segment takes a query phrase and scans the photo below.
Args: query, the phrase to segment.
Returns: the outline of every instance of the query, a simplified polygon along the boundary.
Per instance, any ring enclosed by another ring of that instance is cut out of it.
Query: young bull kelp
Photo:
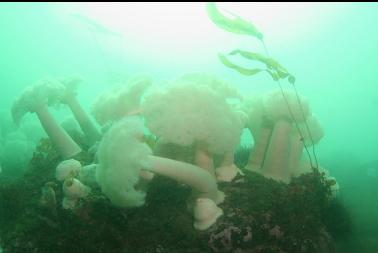
[[[299,133],[301,142],[303,139],[303,135],[298,123],[295,119],[291,108],[282,88],[281,80],[287,79],[294,89],[299,107],[302,108],[302,105],[295,84],[296,79],[291,73],[276,60],[269,56],[269,52],[265,43],[263,35],[252,22],[246,20],[239,16],[229,12],[226,12],[232,17],[228,17],[221,12],[217,7],[215,3],[207,3],[207,10],[209,18],[219,27],[227,31],[235,34],[251,36],[259,40],[262,44],[265,52],[265,56],[261,54],[254,52],[236,49],[227,54],[218,53],[218,56],[221,62],[227,67],[235,70],[245,76],[252,76],[262,72],[266,72],[271,76],[273,80],[277,82],[285,102],[290,115],[290,119]],[[262,64],[265,67],[255,68],[247,68],[239,65],[230,60],[230,56],[239,56],[245,59]],[[315,163],[314,164],[310,153],[306,144],[303,144],[309,158],[310,162],[312,168],[318,168],[318,163],[314,146],[309,128],[306,123],[306,129],[310,134],[310,138],[312,145],[312,151]],[[301,110],[304,118],[304,113],[302,109]]]

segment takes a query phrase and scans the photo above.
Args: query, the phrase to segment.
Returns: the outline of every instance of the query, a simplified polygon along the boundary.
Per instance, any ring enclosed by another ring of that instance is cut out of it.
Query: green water
[[[187,4],[145,4],[138,9],[135,4],[124,4],[113,18],[111,4],[100,7],[89,13],[80,5],[57,3],[0,3],[0,155],[2,170],[1,176],[7,178],[19,177],[23,172],[40,137],[46,136],[35,115],[27,114],[21,129],[17,130],[11,120],[10,109],[13,102],[25,88],[45,76],[63,76],[79,74],[85,79],[78,91],[78,97],[85,110],[89,111],[95,97],[102,92],[114,86],[117,80],[124,80],[135,74],[149,74],[157,86],[164,80],[176,78],[182,74],[193,72],[209,72],[229,81],[246,97],[278,87],[267,74],[262,73],[251,77],[245,77],[221,64],[217,57],[217,52],[227,52],[237,48],[244,48],[263,53],[263,48],[252,37],[235,35],[221,30],[206,18],[206,9],[204,3],[197,3],[192,11]],[[340,186],[339,197],[350,212],[356,224],[355,236],[345,243],[356,252],[378,252],[378,156],[377,152],[378,130],[378,3],[326,3],[321,4],[308,4],[306,11],[311,16],[299,15],[301,10],[292,4],[284,10],[289,12],[274,23],[277,12],[273,4],[267,4],[265,18],[260,22],[270,54],[288,69],[296,78],[297,91],[308,100],[312,111],[318,118],[326,134],[316,147],[317,157],[321,166],[329,170]],[[76,12],[84,15],[93,14],[92,18],[112,31],[120,32],[123,36],[95,30],[90,22],[73,16]],[[73,117],[71,113],[65,106],[51,110],[60,123]],[[254,20],[254,9],[235,3],[235,10],[242,10],[249,20]],[[241,141],[244,145],[252,145],[250,135],[247,130]],[[290,84],[284,83],[284,88],[291,88]],[[198,21],[193,15],[198,10]],[[264,24],[263,20],[269,20],[273,23]],[[311,8],[317,11],[312,14]]]

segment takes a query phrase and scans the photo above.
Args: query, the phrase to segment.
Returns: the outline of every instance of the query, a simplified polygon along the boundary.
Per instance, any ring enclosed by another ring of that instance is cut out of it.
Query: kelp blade
[[[253,69],[248,69],[237,65],[228,60],[227,57],[222,54],[218,54],[218,56],[220,60],[223,64],[229,68],[233,69],[244,75],[249,76],[255,75],[256,74],[264,70],[262,69],[257,68]]]
[[[233,51],[228,54],[233,55],[239,54],[243,57],[250,60],[254,60],[259,61],[265,64],[270,69],[275,69],[277,72],[286,73],[288,74],[288,71],[280,64],[275,60],[271,58],[263,56],[263,55],[256,53],[247,51],[239,50],[241,49],[237,49]]]
[[[231,55],[237,55],[237,54],[245,58],[245,59],[257,61],[262,63],[266,65],[267,69],[265,69],[271,76],[275,81],[282,79],[288,78],[289,83],[294,84],[295,82],[295,77],[288,72],[287,69],[282,66],[282,65],[272,58],[266,57],[260,54],[248,51],[244,51],[239,49],[236,49],[229,53]]]
[[[213,22],[219,27],[227,31],[238,34],[250,35],[255,37],[262,41],[263,38],[263,34],[250,22],[249,22],[234,14],[230,14],[235,18],[232,19],[227,17],[220,12],[214,2],[211,2],[207,3],[207,11],[208,15]]]

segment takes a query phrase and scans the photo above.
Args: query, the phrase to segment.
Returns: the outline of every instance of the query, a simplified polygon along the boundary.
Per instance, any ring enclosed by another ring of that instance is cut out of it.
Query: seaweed
[[[227,16],[223,15],[214,3],[210,2],[211,3],[207,3],[207,11],[208,15],[213,22],[219,27],[227,31],[238,34],[249,35],[257,38],[262,41],[263,35],[252,22],[247,21],[239,16],[229,12],[227,13],[233,17],[229,19]]]
[[[274,81],[287,78],[290,84],[295,84],[295,77],[288,72],[278,61],[268,56],[264,56],[259,53],[237,49],[227,54],[231,56],[239,55],[248,60],[259,62],[266,66],[266,68],[245,68],[231,61],[223,54],[219,53],[218,56],[221,62],[227,67],[233,69],[246,76],[251,76],[264,71],[270,75]],[[228,18],[220,12],[220,10],[216,7],[215,3],[207,3],[207,12],[210,19],[219,27],[225,30],[236,34],[249,35],[255,37],[263,44],[266,54],[269,55],[263,39],[263,35],[252,22],[242,18],[234,14],[230,13],[234,18]]]

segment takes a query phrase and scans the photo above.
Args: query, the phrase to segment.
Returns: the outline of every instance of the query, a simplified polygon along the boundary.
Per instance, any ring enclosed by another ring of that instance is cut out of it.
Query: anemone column
[[[90,145],[93,145],[96,141],[100,140],[101,136],[99,132],[87,114],[83,109],[74,95],[72,95],[67,98],[66,102],[69,107],[74,115],[75,118],[78,122],[86,137],[89,142]]]
[[[263,165],[270,139],[272,132],[272,127],[266,124],[261,127],[261,128],[258,133],[255,133],[254,136],[255,143],[254,146],[251,151],[249,158],[248,164],[246,168],[247,169],[251,171],[260,171]]]
[[[237,175],[239,171],[237,167],[234,163],[234,152],[231,151],[224,153],[222,161],[220,165],[215,171],[217,180],[220,181],[227,182],[231,182]]]
[[[206,144],[201,142],[200,142],[196,144],[195,150],[195,154],[194,163],[198,166],[209,172],[214,178],[215,176],[213,157],[211,153],[208,149]]]
[[[304,147],[304,144],[298,131],[294,131],[292,134],[291,139],[290,153],[289,164],[289,168],[291,172],[292,176],[294,176],[298,175],[300,168],[300,162]]]
[[[65,159],[70,158],[81,152],[81,149],[64,130],[57,122],[51,114],[46,104],[42,106],[38,107],[35,111],[43,127],[47,134],[50,138],[53,144],[57,149],[61,156]]]
[[[205,230],[215,223],[218,218],[223,214],[223,211],[216,205],[223,202],[225,197],[223,192],[218,190],[216,181],[213,175],[202,169],[196,166],[186,163],[165,158],[162,158],[150,155],[151,167],[145,169],[152,172],[172,179],[185,184],[191,187],[193,191],[191,197],[188,201],[188,207],[193,211],[195,220],[194,223],[194,227],[199,230]]]
[[[185,184],[190,186],[196,193],[196,198],[207,198],[212,199],[215,203],[219,203],[223,201],[224,197],[223,193],[218,190],[216,181],[213,176],[209,173],[196,166],[186,163],[165,158],[153,156],[148,157],[153,165],[149,168],[145,169],[157,174],[171,178],[177,181]]]
[[[291,169],[293,175],[297,176],[303,173],[312,172],[313,167],[317,167],[317,163],[316,156],[313,145],[317,144],[324,136],[324,132],[317,118],[313,114],[307,118],[305,122],[299,124],[299,129],[302,135],[300,140],[300,135],[298,131],[294,131],[297,136],[293,141],[294,145],[297,145],[297,150],[298,154],[297,155],[294,147],[293,146],[291,157],[292,155],[291,161],[292,160],[290,169]],[[300,156],[302,152],[305,145],[308,148],[312,147],[312,151],[315,159],[311,161],[311,156],[310,159],[309,164],[304,163],[300,164]],[[298,165],[294,164],[298,162]]]
[[[264,175],[280,181],[289,182],[290,178],[289,161],[290,150],[291,134],[292,126],[288,119],[283,118],[276,121],[271,136],[264,163],[262,168],[262,172]]]

